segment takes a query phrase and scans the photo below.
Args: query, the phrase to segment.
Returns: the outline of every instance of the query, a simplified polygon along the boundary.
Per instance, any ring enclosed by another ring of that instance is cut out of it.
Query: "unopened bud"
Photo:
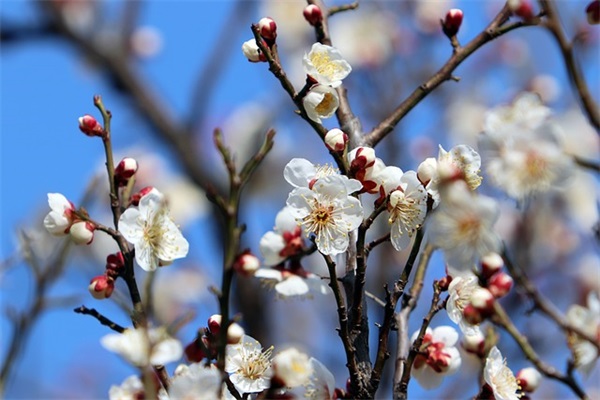
[[[272,43],[275,41],[277,34],[277,26],[274,20],[268,17],[265,17],[260,19],[257,25],[261,36],[264,39],[268,42]]]
[[[231,323],[227,331],[227,340],[228,344],[236,344],[240,342],[245,333],[244,329],[237,323],[233,322],[234,323]]]
[[[96,299],[102,300],[103,299],[109,298],[114,290],[114,280],[104,275],[100,275],[91,279],[88,289],[92,296]]]
[[[309,4],[303,11],[303,13],[304,17],[310,25],[314,26],[321,23],[323,20],[323,15],[321,10],[318,6],[314,4]]]
[[[463,317],[468,323],[472,325],[476,325],[480,324],[483,320],[484,319],[480,311],[471,304],[467,304],[462,311]]]
[[[488,283],[487,288],[492,294],[496,298],[500,298],[504,296],[509,293],[513,286],[514,281],[512,277],[505,273],[502,272],[495,274],[489,279]]]
[[[348,139],[348,135],[338,128],[335,128],[328,131],[324,137],[324,141],[326,145],[329,150],[339,152],[343,152],[346,146]]]
[[[437,162],[436,158],[430,157],[423,161],[419,166],[417,170],[417,176],[420,182],[425,186],[437,175]]]
[[[114,279],[119,276],[120,272],[124,266],[125,262],[123,254],[120,252],[116,252],[118,253],[109,254],[106,259],[106,265],[105,267],[107,276],[108,276]]]
[[[493,308],[495,299],[492,293],[488,289],[479,287],[474,289],[471,295],[470,300],[470,304],[478,310],[484,317],[489,315],[493,312]]]
[[[263,53],[258,46],[255,39],[251,39],[243,43],[242,47],[242,51],[244,55],[249,61],[254,63],[261,62],[265,62],[266,58]]]
[[[482,276],[487,279],[496,273],[504,266],[504,262],[501,256],[498,253],[492,252],[484,256],[481,260],[482,272]]]
[[[356,171],[363,170],[370,167],[374,165],[376,158],[374,149],[370,147],[358,147],[349,154],[350,162],[351,160],[351,170]]]
[[[85,221],[80,221],[73,224],[70,229],[69,232],[71,239],[75,244],[80,245],[84,244],[89,245],[93,241],[94,235],[95,226],[91,222]]]
[[[447,291],[449,286],[452,281],[453,278],[451,276],[447,275],[445,277],[439,280],[437,285],[441,291]]]
[[[593,0],[586,8],[587,22],[592,25],[600,24],[600,0]]]
[[[259,269],[260,265],[260,261],[257,257],[252,254],[247,250],[237,257],[236,261],[234,263],[233,268],[240,274],[247,276],[252,276]]]
[[[463,348],[468,352],[476,355],[482,358],[485,356],[485,337],[481,331],[477,330],[475,333],[468,335],[464,336],[461,343]]]
[[[539,387],[542,377],[541,373],[537,369],[530,367],[521,370],[517,373],[516,378],[519,385],[523,391],[531,393],[535,391]]]
[[[221,322],[223,321],[223,317],[221,317],[221,314],[212,314],[208,320],[208,330],[214,335],[218,335],[220,330],[221,330]]]
[[[79,124],[79,129],[85,134],[90,137],[97,136],[103,136],[104,132],[103,128],[93,116],[87,114],[78,118]]]
[[[134,206],[138,206],[141,198],[151,192],[154,188],[151,186],[147,186],[142,189],[137,193],[132,195],[130,199],[130,204]]]
[[[442,22],[442,29],[445,35],[449,38],[454,37],[458,32],[462,23],[463,19],[463,14],[462,10],[458,9],[452,9],[447,12],[444,20]]]
[[[128,157],[121,160],[115,169],[114,173],[118,186],[125,186],[130,178],[136,173],[138,168],[138,164],[136,160]]]
[[[197,338],[186,346],[184,350],[185,355],[187,359],[190,363],[199,362],[207,356],[204,353],[203,348],[198,341],[201,340],[205,344],[204,348],[208,344],[205,337],[203,335],[201,338]]]
[[[515,15],[520,17],[526,20],[531,20],[534,16],[532,3],[528,0],[507,0],[507,4],[509,8]]]

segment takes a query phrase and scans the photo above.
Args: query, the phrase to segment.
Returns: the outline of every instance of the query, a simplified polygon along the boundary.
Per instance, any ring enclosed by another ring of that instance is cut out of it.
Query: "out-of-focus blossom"
[[[144,396],[144,386],[142,382],[138,376],[132,375],[123,381],[120,386],[112,385],[109,390],[109,400],[135,400],[140,398]]]
[[[442,382],[444,376],[455,373],[461,365],[461,358],[457,348],[455,346],[458,340],[458,334],[455,329],[449,326],[441,326],[434,329],[428,328],[419,349],[420,353],[415,359],[411,373],[417,380],[422,387],[426,389],[432,389],[438,387]],[[413,334],[411,341],[414,342],[417,338],[419,331]]]
[[[323,15],[321,10],[317,5],[313,4],[309,4],[303,11],[303,15],[304,17],[310,25],[315,26],[320,23],[321,23],[323,19]]]
[[[273,374],[271,363],[271,359],[273,346],[263,351],[262,345],[255,339],[245,334],[240,343],[233,345],[227,345],[226,352],[225,371],[231,374],[230,378],[235,387],[242,393],[257,393],[270,387],[270,379]]]
[[[585,10],[586,12],[587,22],[591,25],[595,25],[600,24],[600,0],[592,0],[588,5]]]
[[[462,332],[468,336],[481,334],[479,326],[470,324],[464,317],[463,313],[466,307],[470,304],[472,295],[475,290],[480,287],[478,284],[478,278],[473,274],[463,276],[453,277],[448,289],[449,296],[446,305],[446,309],[449,317],[454,323],[458,324]]]
[[[183,354],[183,348],[180,342],[169,335],[164,328],[145,329],[140,327],[136,329],[131,328],[126,330],[122,333],[112,333],[105,336],[101,339],[101,343],[105,348],[122,356],[123,358],[134,366],[143,367],[150,365],[160,365],[175,361],[181,358]]]
[[[330,118],[336,112],[339,105],[339,98],[337,92],[332,87],[321,85],[317,85],[310,90],[303,99],[303,105],[308,116],[312,120],[320,124],[322,119]]]
[[[327,294],[328,290],[326,284],[319,275],[306,271],[298,262],[288,267],[262,268],[258,269],[253,276],[267,282],[273,282],[274,288],[279,295],[283,297],[303,296],[307,296],[313,293]]]
[[[513,373],[507,366],[505,360],[497,347],[493,347],[489,352],[484,369],[484,381],[491,387],[494,396],[496,400],[518,400],[519,396],[517,393],[519,386]]]
[[[458,181],[446,185],[440,204],[434,213],[427,227],[427,231],[432,244],[443,249],[446,262],[451,276],[456,276],[465,271],[471,270],[480,260],[484,256],[492,252],[498,252],[500,245],[500,239],[492,228],[499,215],[498,206],[493,199],[473,193],[464,182]]]
[[[208,278],[202,274],[199,268],[178,268],[165,271],[161,271],[160,279],[156,279],[154,283],[152,292],[154,312],[156,318],[163,324],[169,324],[173,322],[187,311],[196,307],[198,303],[204,299],[209,293],[205,290],[209,285]]]
[[[139,26],[133,31],[130,38],[130,45],[133,52],[138,57],[147,59],[155,56],[159,54],[163,47],[163,40],[162,33],[157,28],[150,26]]]
[[[486,113],[484,124],[484,132],[494,138],[498,138],[515,129],[519,128],[529,130],[534,130],[542,125],[551,114],[551,110],[542,103],[540,97],[536,93],[525,92],[518,95],[510,105],[504,105],[496,107]]]
[[[418,29],[424,33],[431,34],[439,32],[440,22],[444,17],[447,11],[452,8],[453,0],[439,0],[437,1],[420,1],[415,4],[415,21]]]
[[[291,388],[306,384],[313,372],[313,367],[309,360],[309,357],[304,353],[293,347],[282,351],[275,355],[272,362],[274,374],[274,377],[281,381],[284,386]]]
[[[306,386],[305,398],[329,400],[334,398],[335,384],[335,379],[333,375],[321,362],[316,359],[311,357],[309,361],[312,367],[312,374],[309,382]]]
[[[317,180],[312,189],[301,187],[295,188],[290,194],[287,201],[290,210],[307,235],[316,234],[315,242],[320,252],[327,255],[334,255],[345,252],[349,244],[349,232],[358,228],[362,221],[363,209],[360,201],[351,195],[347,188],[347,182],[340,176],[332,175]]]
[[[337,49],[333,47],[319,43],[314,43],[310,52],[305,55],[303,60],[303,64],[305,72],[320,85],[332,88],[340,86],[344,78],[350,73],[352,69],[349,63],[345,60]]]
[[[121,216],[119,222],[120,230],[126,240],[134,244],[136,261],[145,271],[152,271],[156,269],[160,262],[168,262],[187,256],[189,245],[177,226],[170,218],[163,194],[155,189],[140,199],[139,208],[128,208]]]
[[[519,385],[522,390],[529,393],[534,392],[538,388],[540,384],[542,379],[542,375],[537,369],[530,367],[522,369],[518,372],[516,377]]]
[[[600,342],[600,301],[597,292],[589,292],[587,298],[587,307],[576,305],[572,305],[567,312],[566,318],[571,325],[578,328]],[[575,367],[584,373],[589,374],[598,359],[598,351],[596,346],[574,333],[569,333],[568,338],[568,343],[574,357]]]
[[[192,363],[174,374],[172,378],[168,391],[169,398],[173,400],[182,400],[186,399],[195,400],[217,400],[221,399],[221,378],[218,369],[204,366],[204,363]]]

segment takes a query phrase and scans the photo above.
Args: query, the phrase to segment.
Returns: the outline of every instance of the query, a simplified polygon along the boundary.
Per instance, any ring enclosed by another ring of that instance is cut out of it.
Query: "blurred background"
[[[191,243],[189,257],[160,270],[152,286],[157,322],[168,323],[193,310],[194,318],[178,334],[185,344],[219,307],[208,287],[220,284],[221,256],[219,220],[197,184],[201,179],[225,188],[227,176],[212,140],[213,129],[221,128],[239,163],[243,163],[259,145],[268,127],[276,129],[275,145],[245,191],[240,220],[248,225],[242,243],[257,255],[259,238],[273,227],[275,215],[284,205],[291,187],[283,180],[282,169],[292,157],[304,157],[315,163],[331,162],[328,152],[312,129],[294,113],[295,107],[265,64],[250,64],[241,53],[241,44],[252,37],[250,25],[266,15],[277,21],[279,50],[285,70],[298,90],[304,83],[302,58],[314,41],[314,32],[302,16],[304,1],[101,1],[83,0],[5,1],[0,4],[1,54],[0,260],[0,360],[12,359],[4,398],[105,398],[112,384],[119,384],[136,370],[101,347],[99,339],[110,331],[91,318],[75,314],[71,309],[85,303],[122,325],[128,326],[128,295],[121,280],[111,300],[96,301],[86,291],[90,278],[103,273],[106,256],[118,248],[98,231],[90,247],[69,246],[68,239],[49,237],[41,220],[48,211],[47,193],[58,192],[87,209],[94,219],[111,224],[102,141],[82,135],[76,118],[87,113],[100,117],[92,105],[92,95],[100,94],[111,113],[115,162],[126,156],[138,159],[137,186],[153,185],[169,197],[173,218]],[[485,111],[510,101],[522,90],[536,91],[553,110],[555,119],[563,129],[565,150],[587,159],[599,160],[599,137],[588,123],[573,94],[558,47],[547,31],[538,26],[514,31],[484,46],[455,71],[461,82],[447,82],[418,105],[377,148],[378,157],[405,170],[415,169],[424,158],[437,155],[439,143],[447,149],[457,144],[475,145]],[[345,82],[352,107],[367,132],[445,63],[453,50],[438,23],[450,8],[462,8],[465,17],[458,38],[463,45],[481,32],[502,7],[503,1],[362,1],[358,9],[333,16],[330,21],[332,42],[354,68]],[[586,292],[600,289],[600,264],[598,248],[598,176],[580,170],[567,190],[538,197],[537,206],[524,215],[518,204],[484,183],[480,191],[497,197],[503,210],[497,229],[544,294],[563,312],[573,303],[583,304]],[[338,387],[344,387],[347,377],[332,294],[300,299],[281,299],[251,278],[237,278],[232,300],[246,331],[267,346],[297,345],[325,364],[335,374]],[[570,38],[578,36],[574,51],[596,101],[600,98],[599,29],[584,22],[586,1],[558,1],[561,19]],[[516,290],[503,303],[544,360],[562,370],[569,353],[562,332],[544,317],[526,314],[531,304]],[[409,252],[394,252],[389,243],[372,252],[366,289],[383,298],[383,284],[397,278]],[[449,377],[438,390],[424,392],[412,381],[409,398],[466,398],[477,394],[477,361],[465,359],[459,376]],[[430,282],[444,275],[440,254],[435,255],[429,268],[422,300],[412,315],[410,333],[418,329],[430,298]],[[510,338],[502,334],[499,346],[514,372],[528,364]],[[568,398],[572,393],[554,381],[544,381],[537,398]],[[597,366],[590,377],[580,377],[591,397],[600,396]],[[381,398],[390,398],[392,361],[378,393]],[[372,334],[383,312],[375,303],[369,303]],[[320,257],[309,257],[305,268],[326,275]],[[443,312],[434,319],[432,327],[449,323]],[[373,228],[373,238],[383,235],[386,224]],[[338,127],[334,118],[324,121],[327,128]],[[143,271],[137,268],[138,282],[143,282]],[[528,230],[518,229],[526,219]],[[16,325],[18,342],[12,345]]]

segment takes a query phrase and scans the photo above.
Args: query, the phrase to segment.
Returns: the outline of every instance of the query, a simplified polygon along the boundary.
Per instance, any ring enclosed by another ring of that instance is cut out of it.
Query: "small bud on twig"
[[[79,128],[82,132],[88,136],[92,137],[97,136],[101,137],[104,133],[104,129],[93,116],[87,114],[83,116],[78,118],[79,124]]]
[[[323,15],[321,10],[318,6],[314,4],[309,4],[303,11],[304,18],[308,21],[311,26],[314,26],[321,23],[323,20]]]
[[[586,8],[587,22],[591,25],[593,25],[600,24],[600,0],[593,0]]]
[[[261,36],[269,44],[274,43],[277,35],[277,26],[274,20],[268,17],[263,17],[265,18],[260,19],[257,25]]]
[[[459,9],[452,9],[447,12],[444,20],[442,22],[442,29],[445,35],[450,39],[454,37],[458,32],[462,23],[463,19],[463,11]]]

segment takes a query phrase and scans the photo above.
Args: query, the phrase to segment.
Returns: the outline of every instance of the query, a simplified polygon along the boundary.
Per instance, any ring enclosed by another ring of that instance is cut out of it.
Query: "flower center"
[[[315,111],[320,115],[324,115],[328,114],[331,109],[334,108],[335,104],[335,100],[334,96],[330,93],[325,93],[320,103],[315,107]]]
[[[335,74],[341,72],[341,68],[336,62],[332,62],[328,54],[324,52],[316,52],[311,55],[310,59],[312,63],[315,67],[318,73],[326,77],[333,81]]]
[[[477,241],[481,227],[481,222],[479,218],[475,215],[467,215],[463,218],[457,221],[457,236],[463,238],[466,243],[473,243]]]
[[[403,235],[403,230],[407,231],[409,235],[413,234],[415,230],[419,228],[417,221],[420,214],[416,206],[420,204],[414,199],[406,196],[404,192],[400,190],[397,190],[391,193],[389,204],[391,208],[388,222],[391,224],[398,220],[399,220],[399,233]]]
[[[240,368],[237,372],[251,380],[256,380],[262,377],[269,368],[271,364],[270,360],[273,350],[273,346],[272,346],[262,352],[256,349],[248,350],[244,348],[241,349],[243,362]]]
[[[494,391],[504,397],[508,398],[515,394],[521,388],[518,384],[517,380],[512,372],[506,365],[506,360],[504,360],[504,365],[500,369],[496,375],[492,377],[492,381],[495,387]],[[521,395],[517,393],[517,397],[521,397]]]

